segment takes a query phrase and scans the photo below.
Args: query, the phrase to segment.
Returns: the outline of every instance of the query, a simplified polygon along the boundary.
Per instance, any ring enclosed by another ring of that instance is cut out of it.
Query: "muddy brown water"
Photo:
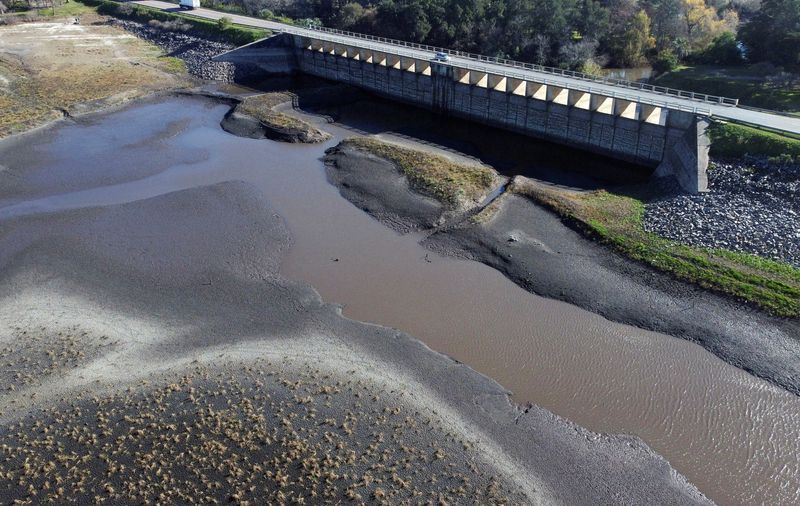
[[[346,317],[398,328],[422,339],[433,349],[447,354],[497,380],[511,391],[517,403],[533,402],[595,431],[637,434],[712,499],[722,504],[798,504],[800,498],[800,399],[725,363],[698,346],[679,339],[610,322],[588,311],[527,293],[490,268],[475,262],[443,258],[420,247],[416,235],[399,236],[344,200],[326,180],[320,159],[325,149],[354,132],[331,125],[323,125],[335,138],[323,145],[307,146],[237,138],[217,126],[228,107],[202,99],[168,98],[0,143],[0,214],[0,220],[19,215],[133,201],[181,189],[228,180],[244,180],[258,187],[287,222],[295,241],[283,264],[283,275],[312,284],[328,302],[340,304]]]

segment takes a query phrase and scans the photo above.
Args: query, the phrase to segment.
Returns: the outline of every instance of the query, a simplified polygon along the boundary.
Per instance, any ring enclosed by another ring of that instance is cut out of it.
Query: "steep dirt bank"
[[[624,258],[567,226],[555,215],[524,195],[505,193],[474,217],[445,221],[436,207],[426,214],[424,197],[413,192],[389,162],[352,150],[337,150],[329,166],[329,179],[339,187],[343,196],[377,218],[390,224],[403,223],[433,231],[422,244],[440,253],[477,260],[501,271],[516,283],[533,293],[571,303],[599,314],[611,320],[697,342],[727,362],[774,383],[796,394],[800,394],[800,321],[773,317],[753,310],[727,297],[716,295]],[[387,174],[381,177],[365,177],[366,172]]]

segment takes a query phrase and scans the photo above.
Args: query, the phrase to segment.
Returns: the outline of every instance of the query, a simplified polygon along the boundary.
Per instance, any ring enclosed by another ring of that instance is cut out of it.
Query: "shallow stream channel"
[[[27,177],[0,189],[0,224],[10,217],[136,201],[175,191],[235,179],[257,187],[289,226],[293,242],[282,266],[282,275],[311,284],[327,302],[341,305],[345,317],[400,329],[505,385],[519,404],[535,403],[594,431],[638,435],[711,499],[721,504],[800,504],[800,398],[729,365],[701,347],[684,340],[615,323],[571,305],[531,295],[494,270],[477,262],[442,257],[420,246],[419,234],[398,235],[345,200],[327,180],[322,159],[325,150],[359,131],[315,117],[311,118],[334,137],[321,145],[303,145],[240,138],[223,131],[219,125],[230,105],[199,97],[167,97],[137,103],[123,110],[89,117],[0,142],[0,164]]]

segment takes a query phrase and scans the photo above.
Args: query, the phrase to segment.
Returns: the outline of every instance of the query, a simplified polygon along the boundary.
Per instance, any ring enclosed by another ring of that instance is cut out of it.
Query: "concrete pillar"
[[[554,103],[562,105],[569,105],[569,89],[549,85],[547,88],[547,100]]]
[[[360,49],[353,46],[348,46],[347,49],[347,57],[352,59],[359,60],[360,60]]]
[[[387,66],[387,57],[386,53],[375,51],[373,51],[372,54],[373,59],[373,63],[379,65],[383,66]]]
[[[397,55],[391,54],[387,54],[386,57],[386,65],[391,68],[400,69],[401,61],[400,63],[401,58]]]
[[[647,123],[662,125],[665,125],[667,111],[661,107],[645,104],[640,104],[640,120]]]
[[[359,49],[359,59],[362,61],[369,63],[373,63],[373,53],[371,50],[365,49]]]
[[[637,104],[638,103],[621,99],[614,99],[615,111],[615,115],[625,118],[634,120],[637,119]]]
[[[335,50],[335,44],[331,42],[325,41],[323,41],[323,47],[322,52],[329,54],[333,54]]]
[[[527,84],[527,91],[526,89],[527,96],[537,100],[546,101],[548,98],[548,86],[544,84],[528,81]]]
[[[486,88],[488,83],[488,77],[487,73],[475,71],[469,71],[469,84],[473,85],[477,87],[481,87]]]
[[[400,64],[399,68],[404,71],[415,72],[415,64],[416,60],[413,58],[404,57],[400,57]]]
[[[466,69],[458,67],[454,69],[454,78],[456,82],[466,84],[470,84],[470,72]]]
[[[348,47],[346,45],[338,44],[334,44],[334,54],[337,56],[346,56],[348,51]]]
[[[590,110],[603,114],[614,115],[614,98],[605,96],[593,94],[591,98]]]
[[[324,52],[324,46],[323,42],[319,40],[313,39],[311,42],[311,49],[314,51]]]
[[[662,161],[654,173],[655,177],[673,176],[679,183],[684,190],[691,193],[704,192],[708,190],[707,168],[710,142],[707,132],[709,124],[708,118],[695,117],[692,113],[673,110],[666,122],[667,138]]]
[[[415,72],[425,75],[431,75],[431,66],[429,60],[424,60],[417,59],[415,62]]]
[[[576,90],[569,90],[568,102],[570,106],[580,109],[588,110],[590,109],[591,97],[590,93]]]
[[[488,74],[488,80],[487,84],[490,89],[503,92],[507,92],[507,78],[504,76],[492,74]]]
[[[507,83],[507,91],[514,95],[526,96],[526,81],[512,78],[508,78]]]

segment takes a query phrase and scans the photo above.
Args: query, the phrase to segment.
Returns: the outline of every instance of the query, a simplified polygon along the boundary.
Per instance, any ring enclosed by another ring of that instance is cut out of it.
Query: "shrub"
[[[592,59],[590,59],[583,63],[582,67],[580,69],[581,72],[585,74],[598,77],[603,75],[603,68],[597,63]]]
[[[699,63],[722,65],[741,65],[744,61],[742,51],[736,38],[732,32],[724,32],[713,39],[710,45],[702,51],[694,55],[693,59]]]
[[[127,3],[123,3],[117,8],[117,12],[118,12],[122,15],[123,15],[127,16],[132,14],[134,10],[132,5],[131,7],[131,5]]]
[[[220,32],[225,31],[229,29],[232,23],[230,18],[228,17],[222,17],[217,20],[217,26]]]
[[[659,52],[653,64],[654,71],[660,74],[674,70],[680,65],[677,56],[669,49],[665,49]]]

